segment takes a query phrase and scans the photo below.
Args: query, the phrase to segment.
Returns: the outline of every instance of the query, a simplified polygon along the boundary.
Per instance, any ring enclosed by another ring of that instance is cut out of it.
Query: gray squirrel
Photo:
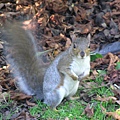
[[[17,81],[16,82],[20,90],[29,95],[33,95],[37,97],[36,98],[45,101],[43,102],[55,110],[58,105],[59,105],[64,98],[71,99],[73,95],[77,92],[80,80],[89,75],[90,69],[90,58],[89,47],[88,49],[90,42],[90,34],[86,37],[76,37],[74,34],[72,37],[72,43],[70,47],[65,51],[60,53],[52,62],[49,66],[42,65],[42,64],[38,56],[36,56],[37,50],[36,44],[35,43],[34,38],[29,30],[22,29],[22,25],[21,25],[17,22],[12,23],[8,22],[6,22],[3,26],[3,33],[7,44],[5,48],[7,52],[8,51],[11,51],[8,55],[7,59],[11,66],[11,68],[15,68],[13,72],[15,77],[17,77]]]

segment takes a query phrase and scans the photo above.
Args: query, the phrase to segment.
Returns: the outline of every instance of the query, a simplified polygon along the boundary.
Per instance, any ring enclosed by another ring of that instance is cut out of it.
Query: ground
[[[39,50],[48,50],[52,49],[52,52],[48,53],[49,58],[53,60],[60,52],[66,50],[70,46],[71,42],[71,32],[79,35],[80,36],[85,36],[90,33],[92,38],[90,43],[91,57],[91,69],[90,76],[84,80],[80,81],[79,89],[76,96],[80,96],[80,99],[73,101],[68,101],[64,100],[57,108],[60,112],[55,112],[45,105],[31,96],[26,95],[18,91],[14,83],[15,79],[12,75],[9,69],[9,65],[6,60],[6,56],[3,54],[4,48],[4,39],[0,31],[0,119],[3,120],[9,119],[13,120],[24,119],[30,120],[45,119],[51,120],[58,119],[70,120],[74,119],[87,120],[111,120],[115,119],[120,120],[120,107],[119,109],[120,101],[120,48],[116,51],[112,51],[112,49],[105,55],[97,54],[92,54],[94,50],[98,48],[101,49],[103,45],[120,41],[120,1],[118,0],[80,0],[56,0],[58,1],[52,0],[0,0],[0,25],[2,26],[6,19],[20,21],[24,21],[32,31],[35,39],[37,43]]]

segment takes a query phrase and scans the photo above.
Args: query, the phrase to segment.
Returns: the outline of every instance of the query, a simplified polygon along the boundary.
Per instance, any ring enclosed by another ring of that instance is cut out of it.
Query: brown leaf
[[[85,88],[90,89],[96,86],[98,86],[97,83],[93,82],[86,82],[84,85]]]
[[[23,100],[27,99],[32,98],[32,96],[24,94],[25,93],[14,92],[16,91],[10,91],[10,98],[14,100]]]
[[[98,96],[94,99],[101,101],[102,102],[111,101],[111,99],[114,103],[117,99],[117,98],[112,96],[106,97],[102,97]]]
[[[112,89],[113,93],[114,91],[115,97],[116,95],[118,99],[120,95],[120,89],[116,89],[116,87],[112,86],[113,91]],[[118,87],[119,87],[119,86],[118,85]]]
[[[120,115],[118,113],[114,112],[106,112],[106,115],[111,116],[115,119],[118,120],[120,120]]]
[[[111,81],[113,83],[119,83],[120,77],[120,71],[115,69],[115,65],[113,69],[110,70],[112,71],[108,71],[108,73],[105,77],[104,75],[104,80]]]
[[[57,56],[60,52],[59,48],[58,50],[54,50],[53,53],[54,56]]]
[[[108,54],[103,57],[104,58],[99,58],[97,59],[93,62],[91,62],[91,69],[96,68],[94,67],[99,67],[101,65],[108,64],[108,66],[107,70],[109,71],[113,71],[113,70],[115,67],[117,61],[119,61],[119,60],[118,56],[115,55],[111,53],[108,53]]]
[[[87,106],[84,111],[85,114],[89,117],[93,116],[94,115],[94,111],[90,104],[87,104]]]
[[[120,100],[116,100],[116,103],[120,105]]]
[[[42,15],[43,16],[38,19],[38,23],[39,23],[41,27],[46,27],[46,26],[48,22],[49,17],[47,13],[45,13]]]
[[[79,6],[74,6],[74,10],[76,15],[75,19],[77,20],[75,21],[80,21],[86,19],[87,16],[86,11],[85,9]]]
[[[4,4],[2,3],[0,3],[0,9],[4,7]]]
[[[90,33],[90,32],[92,29],[92,21],[86,24],[77,24],[77,22],[74,26],[75,28],[75,32],[80,32],[78,33],[85,34]]]
[[[102,64],[108,64],[109,63],[109,59],[107,59],[103,57],[104,58],[99,58],[97,59],[93,62],[91,62],[91,69],[95,68],[96,66],[97,68]]]
[[[48,10],[52,10],[57,13],[62,13],[66,12],[67,8],[68,8],[67,4],[64,3],[64,1],[60,0],[55,1],[57,0],[46,0],[46,6]]]
[[[5,100],[6,100],[6,99],[9,95],[9,93],[5,92],[1,93],[3,92],[0,92],[0,102],[1,102]]]
[[[117,102],[119,105],[120,92],[120,88],[119,90],[120,87],[120,86],[119,86],[117,84],[111,85],[112,90],[116,98],[117,96],[118,100],[116,100],[116,104]]]
[[[101,108],[103,113],[106,113],[106,108],[104,108],[101,104],[100,106]]]
[[[28,112],[21,112],[19,116],[16,118],[14,119],[17,120],[31,120],[35,117],[31,116]]]
[[[114,119],[119,120],[120,120],[120,114],[119,116],[117,112],[106,112],[106,110],[101,104],[102,112],[109,116],[112,116]]]
[[[94,69],[92,73],[94,76],[98,75],[98,72],[95,70]]]
[[[35,106],[36,104],[28,101],[27,99],[26,102],[29,107],[30,106]]]
[[[115,66],[115,62],[119,59],[117,56],[112,54],[113,53],[108,53],[107,57],[110,59],[109,65],[107,69],[109,71],[113,70],[114,66]]]
[[[26,0],[16,0],[16,4],[21,4],[28,5],[29,2]]]
[[[50,20],[57,25],[62,25],[63,21],[65,18],[64,16],[56,14],[50,16]]]

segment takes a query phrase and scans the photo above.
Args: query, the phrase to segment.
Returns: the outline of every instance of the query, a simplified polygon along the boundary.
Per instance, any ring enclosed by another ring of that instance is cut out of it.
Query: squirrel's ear
[[[89,41],[88,46],[90,45],[91,37],[90,33],[87,35],[88,43]]]
[[[76,36],[74,32],[70,32],[70,36],[72,40],[72,42],[76,40]]]

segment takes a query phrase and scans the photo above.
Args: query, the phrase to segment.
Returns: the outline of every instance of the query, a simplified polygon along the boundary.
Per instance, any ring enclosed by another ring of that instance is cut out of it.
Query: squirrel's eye
[[[76,48],[76,44],[74,44],[73,47]]]

